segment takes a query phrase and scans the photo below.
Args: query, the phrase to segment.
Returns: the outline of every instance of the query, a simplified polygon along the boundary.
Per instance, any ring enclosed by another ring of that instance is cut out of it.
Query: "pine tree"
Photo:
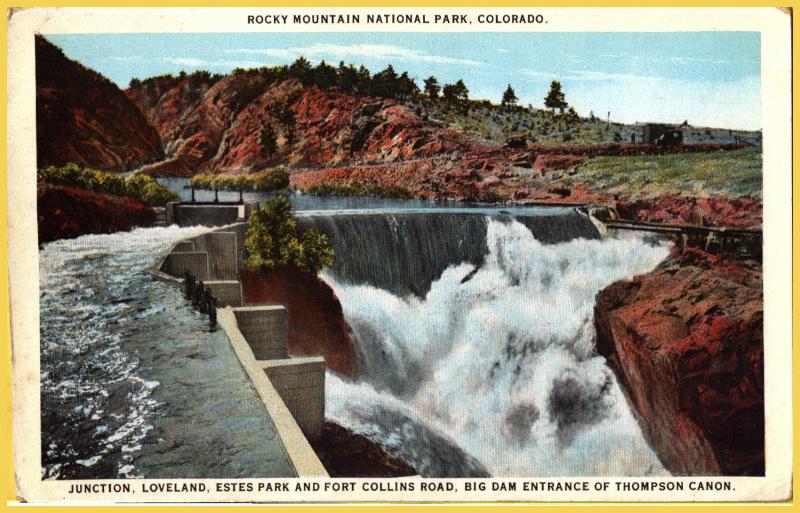
[[[427,95],[432,99],[438,98],[441,89],[435,76],[431,76],[424,81],[424,90]]]
[[[560,82],[553,80],[548,93],[544,100],[545,107],[552,109],[553,113],[555,113],[555,109],[559,109],[563,113],[564,110],[568,105],[565,99],[564,93],[562,91]]]
[[[269,158],[273,157],[277,150],[277,138],[274,131],[270,125],[266,125],[261,129],[260,142],[263,155]]]
[[[323,60],[322,60],[313,71],[313,80],[316,85],[322,89],[328,89],[337,84],[337,73],[335,69]]]
[[[396,95],[395,97],[403,99],[409,99],[415,96],[419,93],[419,88],[412,78],[405,71],[397,78]]]
[[[305,85],[310,85],[313,78],[312,73],[313,71],[310,62],[301,55],[289,68],[289,75],[293,78],[300,80]]]
[[[509,106],[517,104],[518,99],[513,89],[510,84],[509,84],[503,95],[501,103],[502,106]]]
[[[398,77],[392,65],[388,65],[385,69],[375,74],[372,78],[372,89],[371,93],[376,96],[385,97],[395,97],[397,87]]]
[[[340,88],[342,91],[351,93],[356,91],[358,83],[358,73],[355,67],[351,64],[347,67],[343,61],[341,61],[337,70],[338,83]]]
[[[443,96],[448,104],[460,103],[468,101],[468,90],[463,81],[464,80],[459,80],[454,84],[446,84],[442,90]]]

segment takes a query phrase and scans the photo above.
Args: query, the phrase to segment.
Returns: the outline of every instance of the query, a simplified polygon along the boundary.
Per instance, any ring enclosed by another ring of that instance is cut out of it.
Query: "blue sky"
[[[609,110],[613,119],[625,122],[644,121],[682,122],[686,120],[695,125],[748,129],[760,129],[760,34],[756,32],[591,33],[478,33],[376,33],[372,32],[312,33],[122,34],[89,34],[45,35],[51,41],[63,49],[66,55],[100,72],[124,88],[132,78],[203,69],[224,74],[236,68],[290,63],[301,54],[311,61],[364,63],[374,73],[391,63],[398,71],[407,70],[421,87],[423,79],[433,74],[443,83],[464,79],[472,98],[486,98],[498,103],[504,89],[510,83],[523,103],[541,107],[551,80],[561,81],[567,100],[584,116],[591,111],[603,118]]]

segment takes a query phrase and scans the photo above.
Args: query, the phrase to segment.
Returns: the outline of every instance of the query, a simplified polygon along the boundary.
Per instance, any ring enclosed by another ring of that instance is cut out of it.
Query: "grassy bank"
[[[753,147],[732,151],[721,151],[706,153],[685,153],[643,156],[599,157],[591,159],[573,169],[563,180],[571,185],[584,184],[587,189],[642,197],[669,194],[697,195],[720,194],[736,197],[760,197],[762,180],[762,157],[760,151]]]

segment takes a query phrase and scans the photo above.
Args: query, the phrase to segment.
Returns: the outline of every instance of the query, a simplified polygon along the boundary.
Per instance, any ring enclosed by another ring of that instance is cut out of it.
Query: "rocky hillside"
[[[159,172],[218,171],[249,171],[277,164],[287,164],[297,167],[314,167],[356,162],[367,162],[421,158],[465,148],[468,143],[460,133],[432,123],[408,105],[394,99],[350,95],[334,90],[322,90],[317,85],[304,86],[298,79],[271,80],[254,71],[244,71],[219,78],[201,75],[156,78],[134,84],[126,92],[157,129],[167,151],[168,161],[153,169]]]
[[[395,99],[325,87],[281,67],[238,71],[226,76],[199,72],[133,81],[126,92],[160,134],[168,158],[144,169],[154,174],[189,175],[198,172],[251,172],[268,166],[287,165],[292,171],[291,183],[295,188],[321,194],[388,195],[450,200],[514,202],[520,204],[545,203],[597,203],[628,206],[640,221],[655,216],[666,222],[697,222],[694,206],[703,206],[702,222],[714,225],[759,226],[761,214],[760,187],[761,159],[757,149],[732,151],[736,146],[720,144],[696,144],[671,147],[624,143],[616,132],[637,128],[612,123],[609,130],[596,119],[554,115],[548,111],[519,107],[502,107],[484,102],[466,101],[458,106],[419,97]],[[514,133],[525,133],[525,141],[512,143]],[[729,196],[745,198],[737,203],[726,203]],[[636,170],[634,182],[625,182],[632,169]],[[665,203],[662,199],[666,194],[675,196]]]
[[[38,166],[61,165],[71,162],[111,170],[126,170],[164,158],[159,136],[139,110],[118,87],[101,75],[65,57],[62,51],[40,36],[35,37],[37,100],[37,140]]]
[[[609,286],[598,294],[595,307],[598,351],[608,359],[629,399],[647,439],[670,471],[683,475],[764,475],[764,433],[763,290],[761,264],[753,261],[732,260],[690,250],[669,259],[652,272]]]

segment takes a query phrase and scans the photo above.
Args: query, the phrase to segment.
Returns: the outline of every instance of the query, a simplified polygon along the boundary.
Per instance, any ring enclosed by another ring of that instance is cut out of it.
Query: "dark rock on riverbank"
[[[154,210],[135,199],[99,193],[80,188],[39,183],[37,202],[39,244],[59,239],[72,238],[91,233],[108,233],[130,229],[137,226],[151,226],[155,220]]]
[[[291,355],[321,355],[325,357],[326,365],[329,369],[346,376],[354,376],[358,369],[357,354],[352,334],[344,318],[341,305],[333,290],[317,276],[294,269],[287,268],[268,271],[242,271],[240,277],[242,284],[245,303],[273,303],[285,305],[288,311],[288,350]]]
[[[647,438],[668,470],[680,475],[764,475],[763,317],[762,270],[759,262],[739,261],[687,249],[682,255],[674,255],[652,272],[613,284],[597,294],[595,309],[598,351],[608,359],[629,399]]]
[[[396,477],[417,475],[416,471],[404,461],[389,455],[377,444],[362,436],[352,432],[343,427],[331,422],[326,422],[321,439],[312,446],[331,477]]]

